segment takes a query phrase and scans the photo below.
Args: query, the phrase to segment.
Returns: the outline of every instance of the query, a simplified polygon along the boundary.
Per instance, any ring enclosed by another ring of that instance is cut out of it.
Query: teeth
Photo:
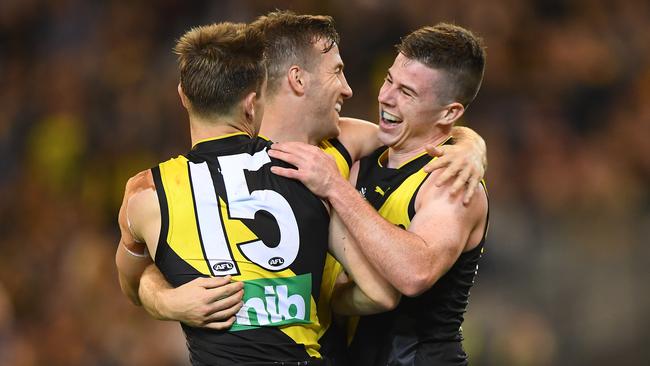
[[[342,108],[342,107],[341,103],[336,103],[335,105],[335,109],[337,113],[340,113]]]
[[[388,121],[396,123],[401,121],[399,118],[391,114],[384,111],[382,111],[382,118]]]

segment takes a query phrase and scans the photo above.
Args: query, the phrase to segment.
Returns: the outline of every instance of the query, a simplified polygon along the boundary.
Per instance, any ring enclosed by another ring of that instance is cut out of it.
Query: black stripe
[[[353,163],[350,155],[348,151],[342,143],[336,138],[333,138],[328,140],[342,156],[348,164],[348,166],[350,169]]]
[[[151,168],[152,174],[157,194],[160,207],[161,219],[161,225],[156,255],[154,259],[156,264],[160,259],[160,254],[164,250],[160,250],[167,244],[167,238],[169,227],[169,217],[168,204],[160,172],[159,166]]]
[[[483,180],[479,183],[483,186],[487,201],[486,223],[484,230],[483,237],[483,241],[487,240],[487,235],[489,227],[490,206],[489,203],[489,197],[486,184]]]

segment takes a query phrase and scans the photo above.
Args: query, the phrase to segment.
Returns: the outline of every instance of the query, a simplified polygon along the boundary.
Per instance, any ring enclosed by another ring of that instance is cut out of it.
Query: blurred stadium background
[[[149,319],[142,309],[132,306],[119,291],[113,261],[118,235],[116,216],[127,177],[189,148],[187,119],[176,95],[177,71],[171,50],[177,38],[191,26],[225,20],[246,21],[275,8],[333,15],[337,22],[347,77],[356,95],[344,105],[343,115],[376,119],[376,94],[400,36],[420,26],[441,21],[456,22],[484,36],[488,49],[488,66],[483,88],[467,115],[467,123],[485,137],[488,144],[491,228],[487,250],[473,291],[465,326],[466,344],[473,365],[650,365],[649,260],[650,208],[650,2],[591,0],[396,1],[384,0],[236,1],[162,1],[4,0],[0,3],[0,365],[185,365],[188,361],[179,326]]]

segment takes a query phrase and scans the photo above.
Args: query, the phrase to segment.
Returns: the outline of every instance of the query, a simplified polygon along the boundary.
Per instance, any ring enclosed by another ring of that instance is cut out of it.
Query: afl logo
[[[280,265],[284,264],[284,259],[280,257],[272,257],[268,262],[271,266],[275,267],[282,266]]]
[[[230,262],[220,262],[213,265],[213,269],[216,271],[226,271],[230,270],[234,268],[234,265]]]

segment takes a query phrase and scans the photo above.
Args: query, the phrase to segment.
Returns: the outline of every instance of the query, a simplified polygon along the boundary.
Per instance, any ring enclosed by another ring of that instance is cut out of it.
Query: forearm
[[[122,292],[126,295],[133,304],[140,306],[141,302],[138,294],[140,283],[140,278],[144,270],[151,262],[150,256],[137,257],[126,251],[126,250],[121,243],[118,247],[116,255],[116,265],[118,272],[118,278]]]
[[[139,293],[139,297],[143,307],[153,317],[159,320],[173,320],[168,313],[161,298],[164,294],[164,292],[173,288],[168,282],[156,266],[152,264],[146,268],[140,280]]]
[[[386,311],[394,308],[399,301],[400,294],[377,270],[368,260],[359,247],[355,240],[342,222],[338,214],[333,210],[331,215],[330,226],[330,250],[343,266],[350,277],[366,297],[368,301],[372,301],[378,308]]]
[[[376,314],[390,310],[378,304],[370,299],[354,282],[351,281],[347,283],[339,285],[335,290],[333,294],[331,305],[334,312],[341,315],[352,316]]]
[[[402,293],[407,293],[414,276],[418,274],[420,267],[430,261],[422,253],[427,253],[426,244],[419,236],[399,228],[382,218],[358,193],[349,183],[342,183],[335,186],[328,198],[331,204],[367,259],[389,283]]]

